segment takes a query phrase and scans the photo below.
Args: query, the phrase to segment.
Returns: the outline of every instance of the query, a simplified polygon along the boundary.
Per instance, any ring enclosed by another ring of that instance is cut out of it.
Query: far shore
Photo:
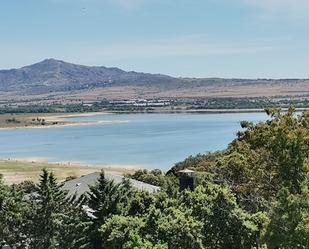
[[[4,129],[35,128],[56,128],[70,126],[80,126],[103,125],[107,125],[128,122],[126,121],[110,121],[106,120],[90,121],[72,121],[68,118],[93,116],[111,114],[137,114],[141,113],[145,114],[158,113],[166,114],[171,113],[184,113],[217,114],[240,113],[256,113],[265,112],[265,109],[173,109],[175,110],[167,109],[153,109],[155,110],[135,111],[107,111],[97,112],[75,113],[40,113],[6,114],[0,114],[0,129]],[[308,108],[295,108],[299,112],[309,110]],[[283,111],[287,110],[287,108],[282,108]]]
[[[7,127],[0,127],[1,130],[28,129],[38,129],[57,128],[63,127],[82,126],[86,126],[99,125],[116,124],[120,123],[124,123],[127,121],[95,121],[93,122],[66,122],[59,124],[48,125],[40,126],[32,125],[34,126],[29,125],[25,126]]]
[[[244,108],[242,109],[173,109],[175,110],[167,109],[158,109],[143,111],[117,111],[109,112],[114,114],[121,113],[129,113],[127,114],[133,113],[131,114],[138,113],[191,113],[212,114],[218,114],[223,113],[221,114],[228,113],[258,113],[265,112],[265,109],[261,108],[250,109],[248,108]],[[296,111],[300,112],[303,111],[308,111],[309,109],[309,108],[296,108]],[[289,109],[287,108],[281,108],[281,110],[286,111]]]
[[[68,118],[101,115],[107,114],[107,112],[93,112],[89,113],[36,113],[14,114],[0,114],[0,129],[9,129],[30,128],[30,129],[37,128],[56,128],[70,126],[78,126],[103,125],[110,124],[123,123],[126,121],[101,121],[103,120],[97,121],[73,121],[67,120]]]

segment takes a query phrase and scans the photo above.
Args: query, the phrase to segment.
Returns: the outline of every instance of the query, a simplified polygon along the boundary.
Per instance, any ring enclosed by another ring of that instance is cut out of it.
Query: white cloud
[[[57,58],[62,58],[69,61],[78,62],[82,64],[103,65],[117,65],[125,61],[133,61],[137,62],[147,60],[157,59],[168,60],[186,60],[187,58],[204,59],[209,59],[218,57],[250,55],[259,54],[263,53],[267,54],[271,52],[281,50],[286,48],[280,45],[280,42],[272,42],[269,46],[269,41],[265,41],[249,43],[213,42],[204,37],[194,36],[189,36],[185,37],[169,38],[164,39],[140,41],[129,41],[118,43],[91,43],[93,42],[69,44],[62,43],[61,46],[46,44],[31,44],[25,45],[29,49],[25,50],[18,44],[0,44],[0,54],[2,54],[3,62],[0,68],[7,68],[13,66],[21,66],[28,63],[27,60],[32,61],[50,57]],[[17,58],[7,51],[15,51]],[[19,60],[20,65],[13,65]],[[23,58],[27,61],[21,61],[20,58]]]
[[[144,5],[147,1],[143,0],[106,0],[110,3],[123,8],[128,9],[135,9],[140,7]]]
[[[280,49],[280,46],[271,46],[262,44],[246,44],[214,43],[203,40],[190,37],[178,37],[180,38],[167,39],[139,42],[131,42],[108,45],[86,46],[82,48],[90,53],[95,53],[102,56],[109,57],[114,59],[143,58],[166,57],[198,57],[217,56],[251,54]]]
[[[259,8],[266,17],[276,16],[281,15],[279,16],[283,16],[301,19],[309,17],[308,13],[309,11],[309,1],[307,0],[240,0],[246,4]]]
[[[285,59],[279,59],[286,57],[281,55],[293,52],[283,39],[263,39],[249,42],[245,41],[239,42],[227,40],[222,40],[218,42],[204,36],[189,36],[187,37],[178,37],[140,41],[124,41],[116,43],[88,41],[89,42],[66,42],[56,43],[24,42],[22,47],[19,43],[10,43],[0,42],[0,52],[2,60],[0,62],[0,69],[7,68],[14,68],[19,67],[37,62],[47,58],[53,58],[79,64],[92,65],[115,66],[129,71],[131,70],[155,73],[161,73],[178,76],[207,77],[285,77],[296,77],[297,73],[304,76],[304,68],[308,63],[306,58],[301,62],[297,58],[291,67],[290,61],[284,64]],[[304,58],[305,58],[306,51],[304,51]],[[283,66],[279,68],[278,64]]]
[[[92,4],[98,6],[105,6],[107,5],[128,10],[135,10],[147,5],[152,4],[158,4],[167,3],[170,1],[168,0],[48,0],[54,3],[64,3],[77,4],[75,3],[87,5]]]
[[[233,1],[244,3],[250,6],[256,7],[260,10],[266,15],[286,15],[300,18],[309,17],[308,13],[309,11],[309,0],[235,0]],[[80,3],[87,4],[106,5],[106,4],[126,9],[137,9],[141,7],[156,4],[174,5],[176,1],[178,5],[179,4],[199,2],[208,1],[214,2],[221,1],[230,3],[234,0],[49,0],[47,0],[56,3]]]

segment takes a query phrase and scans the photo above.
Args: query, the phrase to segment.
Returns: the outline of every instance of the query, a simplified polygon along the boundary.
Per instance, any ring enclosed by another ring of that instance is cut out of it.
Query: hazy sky
[[[34,63],[47,58],[54,58],[80,64],[93,65],[115,66],[123,69],[156,73],[162,73],[177,76],[205,77],[282,78],[309,78],[309,0],[304,0],[0,0],[0,68],[12,68]]]

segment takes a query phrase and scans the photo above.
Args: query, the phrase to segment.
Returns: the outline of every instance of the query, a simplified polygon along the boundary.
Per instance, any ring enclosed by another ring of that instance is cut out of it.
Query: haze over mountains
[[[194,78],[176,78],[165,75],[133,72],[129,72],[116,68],[77,65],[54,59],[46,59],[44,61],[18,69],[4,70],[0,70],[0,96],[2,100],[9,98],[11,99],[23,97],[33,98],[36,96],[45,96],[50,93],[54,97],[61,96],[65,96],[69,93],[74,100],[74,97],[83,99],[92,100],[100,98],[129,98],[142,97],[146,98],[175,97],[245,97],[266,96],[307,95],[309,92],[309,80],[297,79],[283,79],[279,80],[263,79],[231,79],[209,78],[202,79]]]

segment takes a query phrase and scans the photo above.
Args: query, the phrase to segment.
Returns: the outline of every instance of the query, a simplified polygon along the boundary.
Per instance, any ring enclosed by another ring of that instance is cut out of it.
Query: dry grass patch
[[[19,183],[25,180],[30,180],[36,182],[38,181],[42,169],[45,168],[53,172],[56,176],[59,181],[62,181],[71,176],[76,177],[80,177],[80,176],[100,171],[100,168],[96,167],[78,166],[74,166],[62,164],[53,164],[37,162],[25,162],[13,160],[0,160],[0,174],[2,174],[5,182],[9,184]]]

